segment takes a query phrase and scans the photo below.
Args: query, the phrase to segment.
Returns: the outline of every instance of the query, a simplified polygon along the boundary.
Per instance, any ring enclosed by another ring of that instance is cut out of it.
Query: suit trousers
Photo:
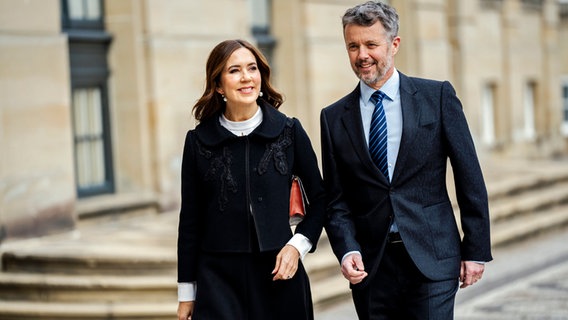
[[[454,302],[459,283],[457,278],[444,281],[433,281],[423,276],[413,262],[402,242],[387,244],[375,277],[362,289],[354,288],[352,292],[355,307],[360,320],[388,320],[400,319],[408,320],[412,319],[421,320],[449,320],[453,319]]]

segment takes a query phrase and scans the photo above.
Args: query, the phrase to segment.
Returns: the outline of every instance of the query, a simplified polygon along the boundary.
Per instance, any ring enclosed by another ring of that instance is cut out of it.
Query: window
[[[564,0],[565,1],[560,1],[558,2],[560,18],[563,19],[564,19],[568,18],[568,1]]]
[[[112,39],[104,29],[102,0],[62,0],[62,29],[68,35],[71,78],[71,93],[74,147],[77,196],[82,197],[114,192],[110,122],[107,81],[110,73],[108,68],[107,59],[108,48]]]
[[[536,138],[535,121],[535,106],[536,104],[535,99],[536,85],[534,82],[530,82],[525,85],[523,114],[524,116],[524,137],[529,140],[532,140]]]
[[[481,118],[482,140],[484,144],[490,146],[494,145],[496,140],[495,133],[495,96],[496,86],[492,84],[488,84],[483,87],[482,95],[481,108],[482,106],[481,114]]]
[[[533,11],[537,12],[542,10],[544,0],[522,0],[521,2],[522,4],[524,9],[528,11]]]
[[[480,0],[480,4],[481,8],[486,9],[499,10],[501,9],[503,4],[503,0]]]
[[[272,0],[252,0],[250,3],[251,13],[254,18],[252,25],[252,34],[257,43],[257,47],[261,50],[269,62],[269,64],[272,60],[273,52],[276,45],[276,40],[271,34],[270,28],[271,26],[270,12],[272,11]]]
[[[105,189],[108,179],[107,160],[105,146],[105,125],[107,122],[103,120],[107,116],[103,107],[102,89],[95,87],[90,88],[77,88],[73,90],[73,95],[72,99],[75,151],[77,184],[79,190],[100,189]]]
[[[566,79],[563,84],[562,89],[562,109],[563,113],[562,120],[562,131],[565,136],[568,136],[568,79]]]
[[[103,6],[101,0],[62,0],[62,21],[63,29],[97,29],[101,30],[104,28],[103,23]]]

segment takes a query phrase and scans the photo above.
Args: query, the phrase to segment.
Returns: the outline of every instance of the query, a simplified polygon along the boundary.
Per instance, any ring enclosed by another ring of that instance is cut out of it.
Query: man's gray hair
[[[368,2],[361,4],[347,10],[342,18],[343,31],[347,25],[353,24],[361,26],[370,26],[374,24],[379,20],[386,31],[387,36],[391,41],[398,35],[399,23],[399,18],[395,9],[389,5],[378,1],[368,1]]]

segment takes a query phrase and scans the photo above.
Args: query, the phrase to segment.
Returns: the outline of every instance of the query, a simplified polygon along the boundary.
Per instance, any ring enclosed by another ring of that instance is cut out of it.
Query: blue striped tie
[[[387,152],[387,126],[385,114],[382,102],[386,95],[382,91],[376,90],[371,97],[371,101],[376,105],[372,115],[369,137],[369,152],[375,164],[388,180],[389,178]]]

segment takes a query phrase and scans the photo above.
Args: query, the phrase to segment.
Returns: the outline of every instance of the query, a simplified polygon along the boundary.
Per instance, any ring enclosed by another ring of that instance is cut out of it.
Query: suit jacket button
[[[261,202],[263,201],[263,198],[262,197],[258,197],[258,201]]]

